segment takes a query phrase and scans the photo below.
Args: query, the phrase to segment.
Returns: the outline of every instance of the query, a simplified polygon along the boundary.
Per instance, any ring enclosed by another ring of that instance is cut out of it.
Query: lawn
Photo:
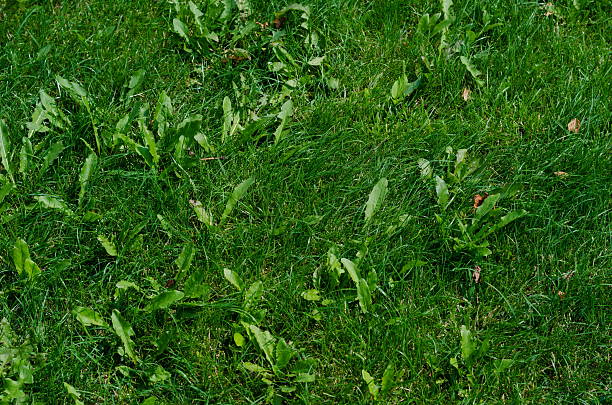
[[[297,403],[509,403],[602,404],[611,402],[612,213],[611,57],[612,5],[604,0],[557,0],[550,3],[515,0],[358,0],[303,0],[300,4],[276,0],[116,0],[0,0],[0,390],[0,403],[170,404]]]

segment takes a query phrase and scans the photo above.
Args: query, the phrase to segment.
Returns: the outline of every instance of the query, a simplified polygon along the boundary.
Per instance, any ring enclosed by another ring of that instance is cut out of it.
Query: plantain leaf
[[[146,311],[151,312],[159,309],[163,309],[167,308],[177,301],[183,299],[185,295],[183,292],[175,290],[170,290],[159,294],[153,298],[145,308]]]
[[[367,313],[370,311],[372,303],[371,291],[368,282],[364,279],[360,279],[357,288],[357,297],[359,301],[360,306],[363,313]]]
[[[103,235],[98,235],[97,239],[101,244],[104,248],[109,256],[111,256],[116,257],[118,254],[117,249],[114,243],[105,236]]]
[[[435,176],[436,186],[435,188],[438,200],[438,204],[443,211],[447,208],[449,199],[449,193],[448,188],[446,183],[443,179],[438,176]]]
[[[10,162],[10,143],[8,137],[8,128],[5,123],[4,120],[0,119],[0,161],[2,164],[10,179],[13,183],[15,182],[12,169]]]
[[[54,197],[46,196],[34,196],[35,200],[44,207],[50,209],[54,209],[59,211],[69,216],[73,215],[73,211],[69,209],[67,205],[62,201]]]
[[[89,326],[93,325],[100,326],[105,326],[107,322],[105,322],[100,314],[88,308],[77,306],[72,312],[75,316],[78,321],[82,323],[83,326]]]
[[[366,383],[368,387],[368,389],[371,395],[376,399],[378,395],[379,391],[379,386],[375,384],[375,380],[374,379],[366,370],[362,370],[362,377]]]
[[[191,265],[192,261],[195,256],[196,251],[195,247],[192,243],[188,243],[184,245],[182,250],[178,258],[174,262],[178,269],[178,273],[175,279],[180,280],[186,276]]]
[[[267,331],[263,331],[254,325],[249,325],[249,328],[256,340],[261,350],[263,351],[266,358],[273,367],[275,364],[274,354],[276,339]]]
[[[381,178],[376,184],[373,188],[369,195],[368,200],[366,204],[365,215],[365,220],[369,221],[382,204],[386,196],[388,188],[388,182],[386,178]]]
[[[120,312],[116,309],[113,309],[111,317],[112,325],[115,332],[120,339],[123,344],[125,354],[130,358],[131,358],[134,363],[138,363],[139,359],[137,355],[134,350],[134,343],[131,338],[135,334],[131,326],[122,316]]]
[[[230,215],[238,201],[244,196],[249,188],[254,182],[254,178],[250,177],[239,184],[235,188],[227,201],[225,209],[222,215],[220,220],[220,224],[224,223],[227,217]]]
[[[82,203],[84,195],[85,195],[89,180],[92,174],[95,169],[97,162],[97,156],[95,153],[91,153],[86,159],[82,167],[79,175],[80,189],[78,200],[79,207]]]
[[[349,274],[350,278],[352,279],[356,286],[359,284],[359,279],[360,279],[357,267],[354,262],[348,259],[342,257],[341,262]]]
[[[238,275],[234,272],[231,270],[225,267],[224,272],[224,277],[235,287],[240,291],[242,291],[244,287],[244,285],[242,281]]]

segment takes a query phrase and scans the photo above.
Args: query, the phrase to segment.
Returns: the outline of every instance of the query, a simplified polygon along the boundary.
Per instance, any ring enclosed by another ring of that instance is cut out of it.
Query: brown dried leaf
[[[464,88],[462,92],[462,98],[465,100],[463,101],[468,101],[471,97],[471,90],[468,88]]]
[[[481,271],[481,267],[479,266],[475,266],[473,273],[473,278],[475,283],[479,283],[480,281]]]
[[[578,133],[580,129],[581,125],[581,121],[576,118],[574,118],[568,123],[567,127],[570,132]]]
[[[479,207],[489,195],[486,191],[483,195],[478,194],[473,197],[474,201],[473,207],[475,208],[475,209]]]
[[[557,293],[557,294],[561,300],[562,299],[565,297],[566,293],[560,290]]]
[[[550,3],[545,3],[547,4],[543,7],[547,10],[546,11],[544,15],[545,16],[547,17],[555,14],[555,8],[553,4],[554,3],[548,2]]]
[[[555,175],[562,178],[568,176],[568,173],[563,171],[558,171],[554,172],[554,174]]]

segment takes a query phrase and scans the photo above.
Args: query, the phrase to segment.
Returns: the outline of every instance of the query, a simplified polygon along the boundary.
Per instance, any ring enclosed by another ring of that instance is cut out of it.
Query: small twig
[[[219,156],[221,157],[210,157],[202,158],[199,160],[203,161],[218,160],[224,160],[227,158],[223,156]]]

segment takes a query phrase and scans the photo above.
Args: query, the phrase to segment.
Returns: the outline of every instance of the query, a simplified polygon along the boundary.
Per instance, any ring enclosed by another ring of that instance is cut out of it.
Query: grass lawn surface
[[[611,2],[600,0],[506,1],[448,0],[302,0],[301,4],[275,0],[72,0],[0,0],[0,403],[97,404],[313,404],[506,403],[603,404],[612,402],[611,316],[612,278]]]

